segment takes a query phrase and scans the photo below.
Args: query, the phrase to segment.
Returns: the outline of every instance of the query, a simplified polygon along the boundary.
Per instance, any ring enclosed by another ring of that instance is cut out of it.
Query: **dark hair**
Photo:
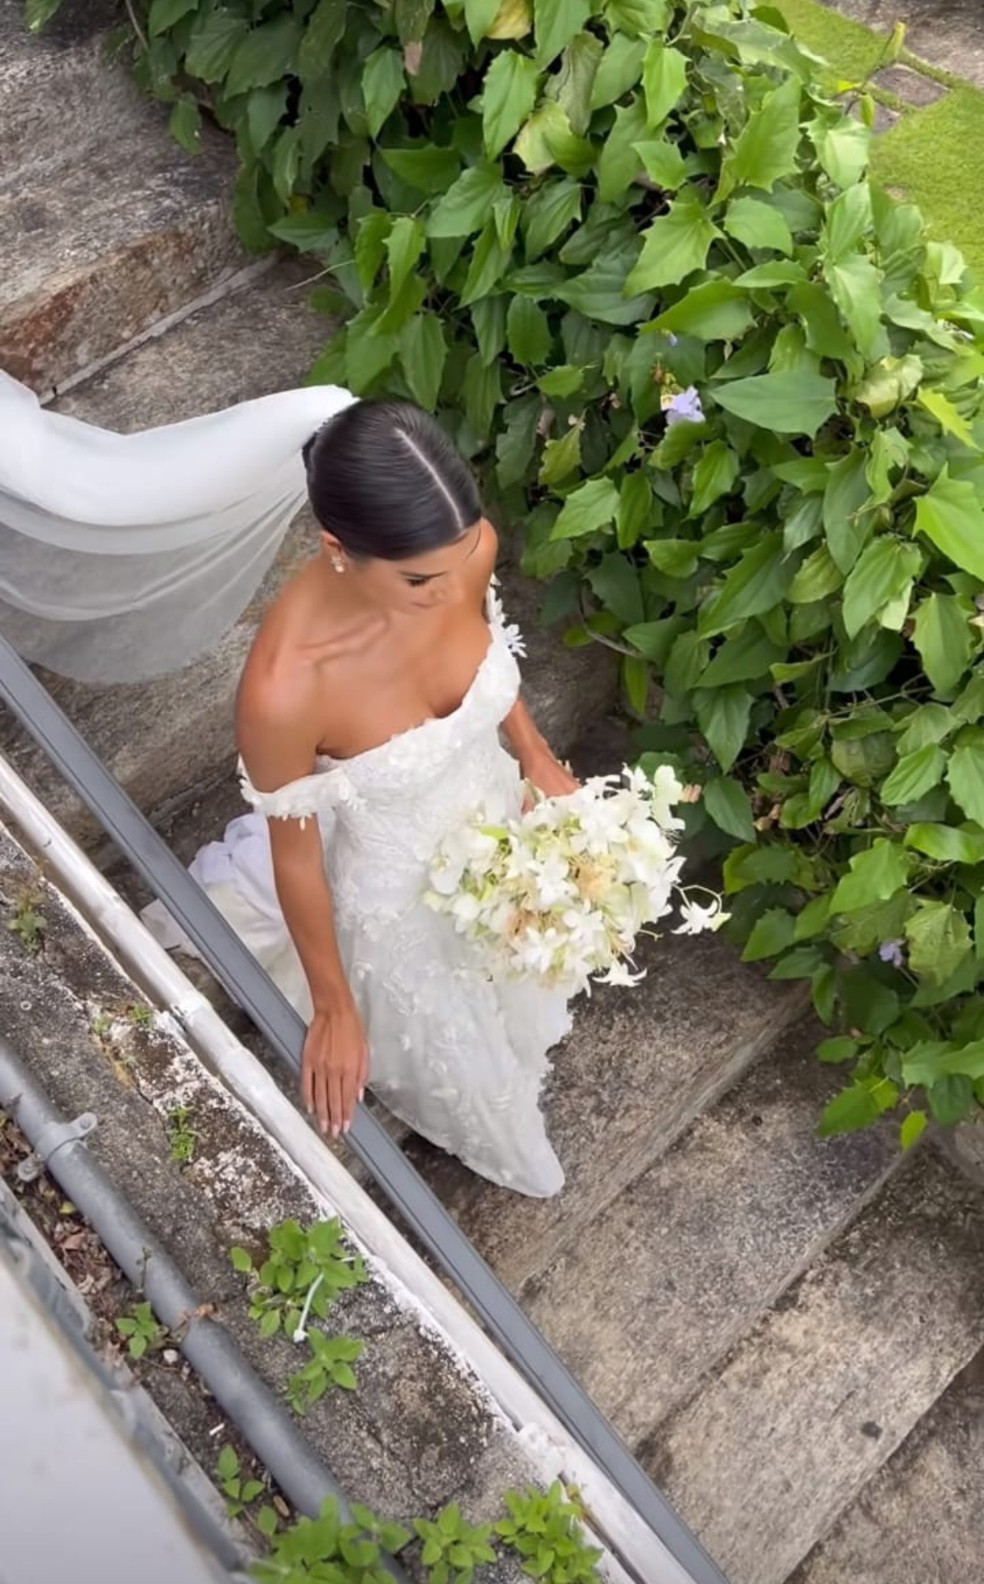
[[[355,558],[403,559],[452,543],[479,520],[483,511],[475,479],[450,439],[432,418],[410,403],[392,400],[358,401],[329,420],[303,447],[309,498],[316,520]]]

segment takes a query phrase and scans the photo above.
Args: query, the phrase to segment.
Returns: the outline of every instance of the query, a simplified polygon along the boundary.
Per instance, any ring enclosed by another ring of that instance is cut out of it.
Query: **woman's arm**
[[[579,783],[558,760],[537,728],[521,696],[502,723],[502,729],[511,750],[519,762],[524,777],[546,796],[559,796],[577,790]]]
[[[337,946],[330,888],[324,866],[320,832],[317,820],[271,818],[268,823],[276,891],[287,929],[296,949],[310,990],[313,1014],[302,1056],[302,1096],[307,1110],[316,1116],[323,1132],[331,1131],[334,1137],[348,1130],[368,1077],[368,1054],[365,1036]],[[289,704],[260,699],[253,707],[241,700],[238,727],[239,747],[252,784],[259,790],[272,791],[312,772],[316,745],[308,739],[313,712],[294,694]]]

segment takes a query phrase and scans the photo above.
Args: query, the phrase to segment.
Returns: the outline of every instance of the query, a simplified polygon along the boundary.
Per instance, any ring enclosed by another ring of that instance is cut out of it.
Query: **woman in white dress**
[[[483,805],[510,815],[522,806],[524,777],[549,796],[577,785],[540,735],[519,696],[519,673],[493,589],[496,541],[470,472],[442,430],[422,412],[402,402],[358,403],[333,416],[304,447],[309,497],[322,532],[320,552],[282,591],[264,618],[244,670],[238,697],[237,730],[245,797],[256,812],[232,823],[223,839],[200,852],[192,871],[308,1023],[302,1070],[302,1100],[325,1132],[345,1133],[368,1083],[391,1112],[485,1177],[524,1194],[545,1197],[560,1191],[564,1178],[538,1109],[548,1052],[570,1027],[566,998],[534,981],[493,985],[470,945],[423,903],[430,860],[445,836]]]

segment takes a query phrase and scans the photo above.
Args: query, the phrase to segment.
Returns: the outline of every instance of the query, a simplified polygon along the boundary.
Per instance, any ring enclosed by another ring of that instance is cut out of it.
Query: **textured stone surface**
[[[906,24],[906,45],[919,57],[931,64],[984,87],[984,13],[979,0],[825,0],[831,7],[876,30],[888,33],[899,19]]]
[[[804,1270],[878,1189],[899,1158],[894,1126],[832,1140],[817,1139],[819,1110],[839,1081],[815,1060],[818,1026],[809,1018],[781,1035],[772,1051],[718,1105],[703,1113],[672,1149],[625,1191],[525,1293],[525,1308],[631,1446],[648,1433]]]
[[[980,1355],[956,1380],[917,1429],[795,1575],[789,1584],[915,1584],[978,1584],[984,1570],[984,1392],[984,1355]]]
[[[649,1472],[721,1566],[731,1584],[782,1584],[984,1344],[984,1195],[928,1149],[914,1158],[852,1228],[709,1377],[688,1403],[654,1434],[643,1453]],[[868,1580],[866,1573],[848,1574],[842,1580]]]
[[[263,1341],[248,1316],[245,1284],[229,1265],[228,1248],[238,1243],[260,1252],[267,1227],[290,1215],[305,1223],[325,1213],[275,1145],[170,1033],[135,1023],[125,1009],[141,997],[59,900],[0,826],[0,910],[4,924],[21,897],[32,893],[47,924],[42,951],[32,955],[6,927],[0,928],[0,1023],[6,1037],[58,1105],[70,1115],[92,1109],[99,1121],[87,1145],[170,1253],[202,1300],[210,1302],[255,1369],[278,1394],[303,1358],[284,1336]],[[377,1279],[345,1296],[332,1311],[329,1327],[364,1339],[357,1392],[331,1392],[305,1418],[303,1427],[348,1492],[383,1512],[404,1519],[456,1498],[475,1519],[496,1514],[502,1490],[531,1479],[531,1466],[516,1438],[438,1337],[421,1326],[419,1313],[381,1280]],[[166,1113],[176,1103],[187,1107],[198,1138],[194,1162],[182,1170],[171,1158]],[[214,1463],[214,1427],[224,1416],[215,1404],[175,1426],[208,1469]],[[161,1406],[184,1417],[180,1396],[165,1389]],[[519,1568],[504,1564],[500,1579],[519,1584]],[[155,1396],[160,1369],[147,1375],[147,1386]]]
[[[800,1003],[788,985],[770,984],[760,973],[739,963],[732,949],[713,936],[688,939],[667,935],[645,957],[649,976],[631,992],[600,989],[578,1006],[573,1033],[557,1053],[546,1105],[550,1135],[568,1175],[564,1192],[554,1200],[527,1200],[486,1183],[416,1138],[409,1147],[413,1160],[504,1280],[515,1289],[551,1264],[563,1247],[574,1246],[591,1222],[671,1144],[699,1112],[707,1108],[770,1043]],[[607,1237],[602,1216],[597,1235]]]
[[[182,151],[167,134],[166,109],[143,98],[123,67],[112,69],[104,62],[101,36],[82,42],[26,35],[19,0],[6,0],[0,15],[0,124],[4,125],[0,215],[4,267],[0,281],[0,366],[40,391],[47,391],[122,347],[155,323],[183,307],[248,262],[233,232],[228,201],[236,160],[227,139],[207,128],[197,158]]]

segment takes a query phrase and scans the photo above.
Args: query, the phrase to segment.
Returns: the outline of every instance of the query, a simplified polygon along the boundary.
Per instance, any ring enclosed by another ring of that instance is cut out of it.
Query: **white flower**
[[[703,907],[686,897],[681,906],[682,924],[672,932],[679,935],[696,935],[705,931],[716,931],[730,918],[730,914],[723,911],[721,900],[714,897],[710,904]]]

